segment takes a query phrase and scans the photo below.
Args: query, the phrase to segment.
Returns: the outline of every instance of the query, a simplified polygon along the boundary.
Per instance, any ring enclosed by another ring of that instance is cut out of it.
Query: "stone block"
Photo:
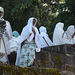
[[[59,69],[61,71],[65,70],[65,63],[66,65],[67,63],[70,67],[71,64],[73,73],[75,70],[75,46],[73,45],[65,44],[63,45],[55,46],[42,48],[41,52],[36,53],[35,56],[36,54],[35,63],[35,67],[40,67],[45,68],[43,67],[49,68],[53,68],[51,67]],[[67,66],[66,68],[69,69]]]
[[[73,62],[74,67],[75,65],[75,56],[73,56],[72,60]]]
[[[70,56],[65,56],[65,64],[67,64],[71,65],[72,63],[72,57]]]

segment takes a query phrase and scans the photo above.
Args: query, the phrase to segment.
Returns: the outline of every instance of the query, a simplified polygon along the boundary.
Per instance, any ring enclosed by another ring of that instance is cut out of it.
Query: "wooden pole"
[[[48,46],[49,48],[49,45],[43,35],[43,38]]]
[[[7,56],[8,64],[9,66],[9,61],[6,49],[4,41],[4,39],[2,38],[4,45],[6,56]]]

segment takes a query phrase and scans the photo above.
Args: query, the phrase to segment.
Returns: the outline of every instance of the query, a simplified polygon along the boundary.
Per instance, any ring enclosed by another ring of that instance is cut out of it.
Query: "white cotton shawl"
[[[63,44],[74,44],[74,38],[72,38],[72,34],[73,35],[75,30],[73,25],[71,25],[67,28],[67,32],[66,30],[63,36]]]
[[[4,15],[4,11],[3,7],[0,7],[0,11],[3,12],[2,17],[1,15],[0,19],[2,19]]]
[[[6,48],[7,53],[8,51],[8,42],[10,38],[11,40],[12,34],[12,30],[9,22],[5,20],[6,21],[6,30],[4,34],[3,33],[3,37],[4,41],[3,43],[2,40],[3,42],[2,38],[0,41],[1,49],[5,54],[5,56],[1,59],[0,60],[0,61],[4,62],[8,61],[7,58],[6,54],[5,49]],[[4,14],[4,10],[3,7],[0,7],[0,11],[3,12],[2,17],[1,15],[0,20],[4,20],[3,18]],[[5,42],[5,47],[4,49],[3,46],[4,48],[4,44]]]
[[[48,47],[48,45],[51,46],[53,45],[52,41],[50,39],[48,36],[46,29],[44,26],[42,26],[39,28],[39,31],[40,31],[40,46],[41,48]],[[46,39],[44,40],[43,37]],[[47,45],[48,42],[48,45]],[[46,42],[45,41],[46,40]],[[47,42],[47,43],[46,43]]]
[[[36,23],[35,23],[33,27],[33,20],[34,19],[37,19],[33,17],[28,20],[28,24],[23,28],[20,39],[19,46],[17,53],[16,65],[18,65],[19,55],[20,57],[21,44],[24,40],[28,40],[26,41],[31,42],[33,40],[34,34],[32,30],[32,26],[34,29],[36,33],[35,37],[35,41],[37,48],[35,49],[39,52],[40,51],[39,38],[39,33],[37,28],[35,27]],[[38,20],[36,20],[36,21],[37,21]],[[31,35],[30,36],[30,34],[31,34]]]
[[[19,42],[20,36],[16,37],[12,36],[12,37],[9,41],[8,46],[9,44],[8,49],[7,55],[8,53],[8,56],[11,52],[16,51],[17,53]]]
[[[64,24],[60,22],[56,24],[53,35],[53,45],[61,45],[62,43],[62,36],[64,32],[63,28],[64,26]]]
[[[12,29],[11,29],[10,23],[8,21],[6,21],[6,30],[5,33],[3,34],[3,39],[4,39],[5,47],[7,52],[8,52],[8,42],[11,38],[12,37]],[[9,61],[7,60],[7,56],[5,55],[5,57],[2,58],[2,59],[0,59],[3,62]],[[5,49],[3,48],[4,47],[4,44],[2,43],[2,41],[0,41],[0,44],[2,46],[2,49],[1,50],[4,49],[3,51],[5,52],[6,55]],[[4,20],[4,19],[1,19],[1,20]],[[2,39],[1,39],[2,40]]]

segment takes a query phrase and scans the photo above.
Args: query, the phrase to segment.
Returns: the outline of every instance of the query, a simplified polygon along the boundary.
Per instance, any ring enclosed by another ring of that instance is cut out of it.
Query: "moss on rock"
[[[44,68],[38,68],[26,67],[12,66],[8,66],[3,64],[2,66],[1,64],[3,63],[0,63],[0,71],[0,75],[4,75],[2,74],[7,75],[59,75],[59,70],[58,69]]]

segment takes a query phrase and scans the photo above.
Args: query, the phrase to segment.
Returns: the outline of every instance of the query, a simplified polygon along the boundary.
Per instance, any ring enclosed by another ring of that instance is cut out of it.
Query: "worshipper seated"
[[[74,25],[70,25],[64,33],[63,36],[63,44],[75,44],[75,30]]]
[[[13,35],[11,39],[10,41],[9,39],[9,45],[7,55],[8,53],[9,63],[11,65],[15,65],[16,57],[16,55],[18,48],[20,36],[18,32],[17,31],[13,31],[12,35],[13,33]]]
[[[53,35],[53,43],[54,47],[56,45],[61,45],[62,43],[62,36],[64,32],[63,28],[64,26],[64,24],[60,22],[58,22],[55,27]]]
[[[49,37],[48,36],[46,28],[43,26],[42,25],[39,29],[40,34],[39,38],[40,36],[40,48],[48,47],[53,45],[53,44]]]

